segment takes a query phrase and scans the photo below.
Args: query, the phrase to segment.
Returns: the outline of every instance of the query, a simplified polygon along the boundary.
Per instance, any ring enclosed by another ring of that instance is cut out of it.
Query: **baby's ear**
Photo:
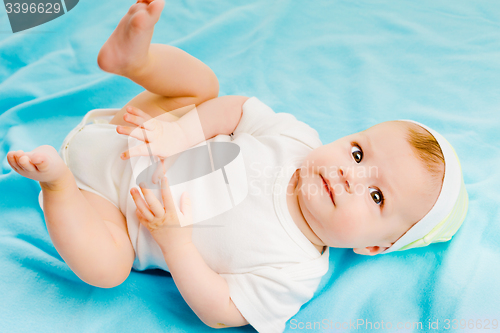
[[[358,254],[363,255],[368,255],[373,256],[379,254],[383,252],[393,244],[389,243],[386,243],[388,244],[381,244],[384,246],[376,246],[361,248],[353,248],[353,251]]]

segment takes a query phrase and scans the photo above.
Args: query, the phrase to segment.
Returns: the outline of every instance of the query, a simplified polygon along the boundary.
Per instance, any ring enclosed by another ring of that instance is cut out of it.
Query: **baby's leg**
[[[163,115],[162,120],[166,121],[166,111],[176,110],[172,112],[168,112],[168,115],[171,116],[171,121],[175,121],[194,107],[193,103],[188,103],[187,106],[176,108],[173,104],[174,100],[150,92],[146,90],[137,95],[131,100],[119,111],[118,111],[110,122],[110,124],[125,126],[132,126],[122,118],[126,113],[126,106],[131,105],[136,107],[148,114],[153,118],[158,116]],[[169,101],[170,101],[171,108],[164,109],[161,105],[166,105],[164,104]]]
[[[219,86],[216,76],[210,68],[198,59],[173,46],[160,44],[150,44],[153,33],[154,27],[159,18],[164,5],[164,0],[145,0],[131,6],[128,12],[121,20],[113,33],[100,50],[98,57],[98,65],[105,71],[124,76],[144,87],[156,99],[155,103],[162,111],[168,111],[192,104],[198,105],[207,100],[218,96]]]
[[[126,229],[125,219],[119,210],[112,204],[102,197],[86,191],[82,191],[78,188],[72,173],[53,147],[45,145],[26,153],[20,151],[7,153],[8,162],[15,171],[25,177],[39,181],[43,192],[43,205],[46,224],[51,239],[58,252],[74,273],[85,282],[91,285],[103,288],[109,288],[119,285],[128,277],[134,260],[135,254]]]

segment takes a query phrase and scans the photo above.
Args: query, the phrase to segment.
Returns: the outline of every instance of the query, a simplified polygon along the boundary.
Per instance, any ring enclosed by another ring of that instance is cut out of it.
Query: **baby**
[[[219,87],[215,74],[199,60],[179,49],[168,45],[150,44],[154,28],[164,5],[164,0],[139,1],[128,11],[99,53],[98,64],[105,71],[127,77],[146,89],[120,110],[92,110],[66,138],[59,152],[50,146],[41,146],[30,152],[8,152],[8,163],[21,175],[40,182],[42,205],[49,234],[58,252],[75,274],[88,284],[104,288],[116,287],[127,278],[132,269],[162,268],[169,271],[184,299],[204,323],[215,328],[250,325],[262,332],[282,332],[286,323],[313,295],[328,267],[329,247],[352,248],[357,254],[372,255],[389,253],[449,240],[464,220],[467,208],[467,196],[458,159],[451,145],[435,131],[413,121],[388,121],[323,146],[316,131],[290,114],[276,113],[255,97],[233,96],[218,97]],[[162,159],[205,142],[231,142],[240,146],[249,185],[248,196],[234,208],[210,220],[184,227],[193,218],[189,196],[184,194],[177,209],[166,177],[161,177],[161,198],[146,186],[135,187],[134,178],[141,160],[152,154]],[[272,175],[262,172],[270,167],[280,171]],[[141,144],[128,146],[130,138]],[[170,116],[170,121],[157,120],[166,115]],[[201,124],[203,136],[197,129],[197,120]]]

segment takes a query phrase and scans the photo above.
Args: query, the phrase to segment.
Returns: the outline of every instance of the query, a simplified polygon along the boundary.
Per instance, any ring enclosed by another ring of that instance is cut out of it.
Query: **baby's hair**
[[[444,179],[444,168],[445,162],[443,153],[439,144],[432,134],[424,128],[414,123],[407,122],[408,128],[408,132],[407,139],[417,155],[435,180],[440,180],[440,186]]]

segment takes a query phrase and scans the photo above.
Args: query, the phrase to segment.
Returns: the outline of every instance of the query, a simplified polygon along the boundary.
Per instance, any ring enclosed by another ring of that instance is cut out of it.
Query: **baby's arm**
[[[141,182],[141,188],[145,201],[136,189],[130,190],[137,207],[136,213],[140,222],[148,229],[161,250],[176,285],[189,306],[206,325],[215,328],[242,326],[248,323],[238,310],[230,298],[228,285],[224,279],[207,265],[192,242],[192,226],[179,227],[180,225],[191,224],[192,220],[190,200],[185,192],[181,197],[181,207],[178,211],[172,198],[167,178],[163,177],[161,190],[163,205]]]
[[[238,310],[230,298],[228,285],[224,279],[207,265],[192,242],[189,242],[177,248],[171,248],[167,251],[163,253],[165,260],[176,285],[181,293],[184,299],[201,320],[210,327],[219,328],[248,325],[248,323]]]
[[[131,192],[137,207],[139,220],[146,226],[161,249],[170,272],[184,299],[201,320],[210,327],[218,328],[248,325],[248,323],[238,310],[230,298],[228,285],[224,279],[207,265],[191,240],[191,227],[179,227],[175,217],[168,213],[173,211],[173,202],[169,191],[162,187],[162,192],[164,208],[148,189],[141,187],[146,202],[142,198],[137,190],[133,189]],[[225,96],[206,101],[197,107],[198,116],[205,136],[207,140],[219,134],[231,134],[238,124],[242,114],[242,106],[248,98],[243,96]],[[190,123],[189,118],[195,122],[196,118],[181,117],[178,122],[184,133],[188,134],[199,125]],[[122,134],[130,134],[133,129],[122,127],[118,131]],[[181,198],[182,213],[186,213],[185,198]],[[198,139],[190,143],[190,145],[198,144]],[[167,227],[162,227],[163,224],[172,224]]]

